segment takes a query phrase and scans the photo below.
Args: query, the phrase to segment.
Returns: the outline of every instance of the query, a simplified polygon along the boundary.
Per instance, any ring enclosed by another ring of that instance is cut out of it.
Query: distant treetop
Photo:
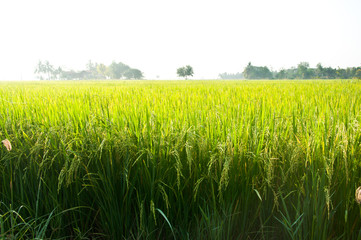
[[[185,77],[186,80],[188,76],[193,76],[194,72],[193,73],[193,68],[189,65],[184,66],[186,67],[182,67],[177,69],[177,73],[179,77]]]

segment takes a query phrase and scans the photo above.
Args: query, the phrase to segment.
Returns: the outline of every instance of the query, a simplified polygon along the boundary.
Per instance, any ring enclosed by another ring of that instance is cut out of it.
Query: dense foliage
[[[107,66],[101,63],[94,63],[90,60],[86,65],[86,69],[78,71],[72,70],[65,70],[60,67],[55,67],[48,62],[50,61],[44,61],[46,62],[39,61],[37,65],[34,73],[37,74],[37,77],[42,80],[72,80],[95,79],[143,79],[143,73],[138,69],[132,68],[125,64],[121,62],[117,62],[113,61],[109,66]]]
[[[225,72],[218,75],[220,76],[217,76],[221,79],[244,79],[244,78],[243,74],[239,72],[235,73],[229,73]]]
[[[273,73],[274,78],[281,79],[361,79],[361,67],[350,67],[345,69],[339,68],[336,69],[331,67],[323,67],[321,63],[317,64],[316,68],[311,68],[307,62],[302,62],[296,67],[298,68],[284,69]]]
[[[234,74],[230,73],[224,73],[218,75],[222,79],[281,79],[361,79],[361,67],[350,67],[343,69],[341,68],[323,67],[321,63],[317,64],[316,68],[310,68],[309,63],[305,62],[300,62],[297,67],[293,67],[289,69],[282,69],[278,71],[271,71],[268,67],[264,66],[255,66],[250,63],[245,67],[243,73],[238,73]]]
[[[186,79],[191,76],[193,76],[194,72],[192,67],[190,65],[186,65],[186,66],[178,68],[177,71],[177,75],[180,77],[184,77]]]
[[[0,148],[0,221],[2,237],[22,239],[173,239],[358,239],[361,227],[361,209],[354,199],[356,189],[361,183],[361,114],[361,82],[343,81],[168,81],[56,82],[0,83],[0,138],[11,141],[12,151]]]

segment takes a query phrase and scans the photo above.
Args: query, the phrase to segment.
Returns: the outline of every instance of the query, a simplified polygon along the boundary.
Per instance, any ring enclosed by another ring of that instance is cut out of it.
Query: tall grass
[[[361,87],[360,82],[342,81],[159,81],[124,82],[120,81],[88,82],[56,82],[0,83],[0,139],[9,139],[12,145],[11,152],[2,146],[0,153],[0,212],[1,236],[6,238],[133,239],[361,239],[361,211],[355,199],[355,190],[361,183],[361,152],[360,103]]]

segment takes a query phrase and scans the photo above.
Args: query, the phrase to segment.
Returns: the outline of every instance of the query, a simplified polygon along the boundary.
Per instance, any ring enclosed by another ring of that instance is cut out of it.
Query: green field
[[[361,183],[361,82],[347,80],[313,81],[84,81],[0,83],[0,140],[9,139],[12,145],[11,152],[0,146],[0,224],[2,237],[20,239],[226,239],[361,239],[361,210],[355,199],[355,190]]]

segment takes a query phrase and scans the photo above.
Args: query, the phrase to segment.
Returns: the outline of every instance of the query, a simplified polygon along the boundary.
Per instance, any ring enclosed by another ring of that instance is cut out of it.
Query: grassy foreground
[[[343,81],[136,81],[81,82],[67,82],[0,83],[0,140],[7,138],[13,144],[10,152],[2,145],[0,151],[0,217],[1,237],[20,239],[36,238],[43,239],[293,239],[361,239],[361,211],[355,200],[355,190],[361,183],[361,82]]]

